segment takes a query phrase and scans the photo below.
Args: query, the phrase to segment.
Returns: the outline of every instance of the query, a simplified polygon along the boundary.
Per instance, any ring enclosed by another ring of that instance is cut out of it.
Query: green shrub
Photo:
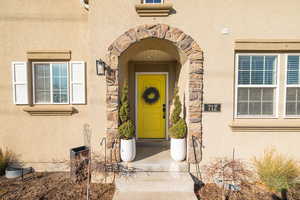
[[[297,178],[300,174],[300,169],[298,163],[294,160],[277,153],[273,148],[272,150],[266,151],[261,159],[254,158],[254,164],[258,175],[262,183],[264,183],[269,189],[274,190],[279,192],[285,189],[289,190],[295,187]]]
[[[174,107],[171,117],[171,121],[172,125],[176,124],[180,119],[180,116],[182,109],[181,110],[182,105],[180,101],[180,99],[178,93],[178,88],[176,88],[174,94],[175,95],[174,98]]]
[[[120,139],[126,139],[126,140],[130,139],[134,137],[134,131],[135,133],[134,125],[132,120],[128,120],[118,127],[119,135]]]
[[[0,175],[4,175],[5,171],[5,170],[8,166],[8,165],[12,160],[13,162],[14,154],[10,151],[6,150],[4,153],[0,147]]]
[[[185,120],[182,118],[180,116],[182,110],[181,106],[182,107],[178,93],[178,88],[175,89],[174,104],[174,108],[172,113],[171,116],[172,127],[170,127],[169,131],[170,137],[174,138],[179,139],[185,138],[187,131],[187,126]]]
[[[175,124],[169,129],[170,137],[174,138],[179,139],[185,138],[187,130],[187,128],[186,123],[184,119],[180,118],[178,122]]]
[[[127,121],[129,117],[129,112],[128,95],[128,87],[126,82],[125,82],[123,87],[122,90],[121,95],[121,99],[119,113],[120,122],[123,123]]]
[[[127,102],[124,102],[121,106],[119,112],[119,116],[121,123],[123,123],[127,121],[129,117],[129,113],[128,109],[129,111],[129,106]]]
[[[129,113],[128,94],[128,87],[127,82],[125,82],[121,93],[121,98],[119,112],[120,124],[118,128],[119,136],[119,138],[124,139],[130,139],[134,137],[135,130],[134,123],[133,121],[129,119]]]

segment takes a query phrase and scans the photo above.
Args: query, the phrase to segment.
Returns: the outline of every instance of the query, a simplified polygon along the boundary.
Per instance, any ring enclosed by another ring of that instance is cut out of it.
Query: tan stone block
[[[160,25],[158,24],[154,24],[156,25],[148,25],[147,28],[148,32],[150,37],[158,38],[158,33],[159,35],[158,31],[159,33]]]
[[[192,106],[190,104],[188,108],[189,112],[193,112],[191,113],[196,112],[201,112],[202,110],[202,104],[201,106],[202,102],[198,100],[193,102],[200,102],[200,105],[198,106]]]
[[[108,86],[118,85],[117,72],[114,70],[109,70],[107,71],[106,72],[106,82]]]
[[[129,46],[135,42],[136,41],[133,41],[126,33],[122,35],[116,40],[115,44],[114,42],[115,48],[116,48],[120,51],[119,52],[123,53]]]
[[[180,49],[186,53],[192,50],[192,42],[194,41],[193,38],[187,35],[186,36],[179,41],[178,40],[178,45]]]
[[[165,38],[167,31],[169,30],[169,26],[165,24],[160,24],[160,28],[158,32],[158,37],[161,38]]]
[[[111,112],[119,110],[118,109],[118,104],[116,103],[109,103],[107,106],[107,110],[106,108],[107,112]]]
[[[190,129],[194,129],[197,130],[195,129],[201,130],[202,126],[201,123],[190,123],[189,121],[188,126],[189,131]]]
[[[110,103],[114,104],[118,104],[119,100],[118,96],[116,95],[107,95],[106,102],[112,104]]]
[[[112,93],[110,92],[118,92],[118,88],[119,90],[118,86],[107,86],[107,93],[110,94]]]
[[[137,32],[137,39],[140,40],[150,37],[150,34],[148,32],[147,27],[146,25],[142,25],[142,26],[137,27],[136,34]]]
[[[165,38],[166,39],[172,42],[177,43],[178,37],[179,39],[182,34],[182,37],[185,37],[185,34],[180,30],[176,28],[170,28],[169,31],[167,31]]]
[[[202,103],[203,102],[197,101],[190,101],[188,107],[189,105],[189,108],[197,107],[201,107]]]
[[[108,111],[107,114],[107,120],[110,121],[118,122],[118,116],[119,118],[118,113],[117,111]]]
[[[111,69],[118,69],[118,67],[119,57],[117,55],[111,54],[109,56],[109,63],[108,64]]]
[[[189,76],[191,81],[198,80],[199,80],[199,81],[203,79],[203,75],[199,73],[200,74],[196,73],[190,73]]]
[[[196,119],[201,119],[202,115],[200,107],[191,107],[195,109],[191,110],[190,109],[189,115],[189,119],[195,118]],[[197,122],[193,122],[191,123],[195,123]]]
[[[192,46],[193,52],[202,52],[202,50],[199,45],[198,45],[196,41],[193,41]]]
[[[128,30],[125,34],[129,37],[130,37],[133,44],[135,42],[138,41],[138,36],[137,38],[136,30],[135,29],[132,29]]]
[[[191,74],[192,73],[203,74],[203,71],[204,73],[202,62],[201,64],[199,63],[195,64],[190,64],[189,74],[190,73]]]
[[[109,48],[109,50],[110,54],[118,56],[122,55],[121,54],[121,52],[119,51],[120,50],[115,47],[115,43],[113,43]]]
[[[202,88],[203,84],[202,85],[201,81],[195,81],[193,82],[189,82],[189,88]]]
[[[190,101],[194,101],[199,99],[199,93],[197,92],[190,91],[189,94],[189,99]]]
[[[200,50],[200,52],[193,52],[189,55],[189,59],[192,60],[202,60],[203,58],[203,54]]]
[[[117,129],[118,127],[118,122],[116,121],[107,121],[107,126],[106,127],[110,129]]]

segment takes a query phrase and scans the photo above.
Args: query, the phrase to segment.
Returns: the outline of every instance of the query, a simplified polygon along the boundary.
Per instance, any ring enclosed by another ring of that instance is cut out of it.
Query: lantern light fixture
[[[106,64],[103,60],[99,59],[97,59],[96,62],[96,72],[98,76],[103,75],[105,75],[105,72],[107,69],[108,68]]]

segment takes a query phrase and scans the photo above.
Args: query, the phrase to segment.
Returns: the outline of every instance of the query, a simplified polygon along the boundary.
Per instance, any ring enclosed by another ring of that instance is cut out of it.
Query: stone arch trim
[[[108,142],[108,147],[111,148],[112,144],[118,133],[118,109],[119,95],[118,97],[119,89],[119,56],[128,49],[131,45],[144,39],[151,38],[164,39],[171,42],[188,57],[189,67],[188,83],[189,89],[187,110],[188,108],[187,123],[188,128],[187,143],[187,160],[191,163],[198,163],[202,158],[201,144],[202,142],[202,125],[203,81],[203,53],[201,49],[193,38],[182,31],[180,29],[171,27],[165,24],[155,24],[153,25],[142,25],[127,31],[114,41],[108,49],[107,62],[110,68],[106,74],[106,79],[107,89],[106,93],[107,119],[106,131]]]

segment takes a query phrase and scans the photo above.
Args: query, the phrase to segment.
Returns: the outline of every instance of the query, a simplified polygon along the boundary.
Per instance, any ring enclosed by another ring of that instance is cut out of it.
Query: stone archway
[[[115,40],[108,50],[107,60],[110,67],[106,74],[107,91],[106,95],[107,111],[107,120],[106,131],[108,142],[108,147],[111,147],[114,140],[118,132],[118,124],[119,80],[119,56],[133,44],[147,38],[154,38],[167,40],[171,42],[181,51],[187,56],[189,64],[189,79],[188,81],[189,89],[187,111],[187,118],[188,134],[187,138],[188,144],[188,149],[187,160],[191,163],[200,162],[202,154],[201,151],[202,121],[203,85],[203,53],[201,49],[192,37],[186,34],[178,28],[174,28],[164,24],[156,24],[152,25],[143,25],[129,30]],[[198,141],[194,139],[198,137]]]

